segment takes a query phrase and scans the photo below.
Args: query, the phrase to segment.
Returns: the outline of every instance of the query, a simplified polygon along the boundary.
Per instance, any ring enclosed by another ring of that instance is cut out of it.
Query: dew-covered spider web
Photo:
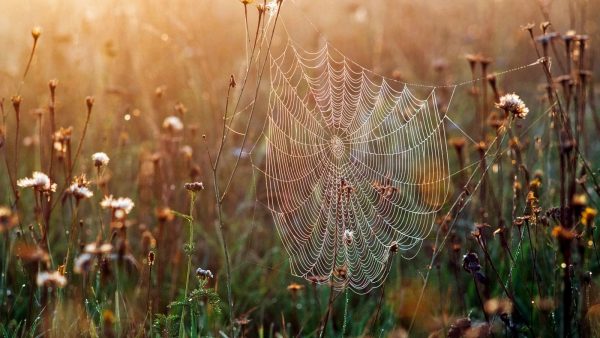
[[[476,80],[449,85],[435,86],[404,83],[376,74],[354,62],[327,42],[315,51],[307,51],[289,38],[282,52],[268,56],[270,87],[269,103],[261,136],[245,154],[249,156],[254,169],[264,177],[267,201],[262,202],[272,215],[276,229],[289,256],[292,274],[317,283],[330,283],[337,290],[348,288],[357,293],[366,293],[383,284],[390,270],[392,257],[397,253],[408,260],[417,255],[422,244],[430,235],[435,237],[435,245],[443,245],[447,238],[439,238],[439,232],[431,233],[437,218],[463,207],[471,196],[451,194],[451,178],[460,172],[450,170],[448,148],[448,131],[460,133],[473,144],[477,143],[449,117],[448,108],[457,87],[471,83]],[[503,141],[504,135],[491,141],[481,159],[460,169],[469,172],[463,183],[476,189],[498,153],[494,144]],[[536,62],[495,74],[499,75],[535,65]]]
[[[406,253],[419,246],[430,231],[436,217],[448,194],[449,175],[444,116],[438,109],[435,88],[422,98],[417,97],[408,86],[390,82],[356,67],[326,45],[315,53],[308,53],[288,44],[284,52],[270,61],[271,91],[266,135],[266,178],[268,201],[278,232],[289,255],[293,274],[309,278],[333,279],[334,285],[349,286],[356,291],[367,290],[382,283],[386,275],[390,253],[397,252]]]

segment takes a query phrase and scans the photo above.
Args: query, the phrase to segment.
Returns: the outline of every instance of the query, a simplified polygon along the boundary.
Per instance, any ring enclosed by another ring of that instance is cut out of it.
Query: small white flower
[[[193,154],[193,150],[191,146],[187,145],[185,145],[180,148],[180,153],[184,155],[185,157],[189,159],[192,158]]]
[[[179,117],[175,116],[170,116],[166,118],[165,118],[162,125],[164,129],[166,129],[174,131],[181,131],[184,127],[182,122]]]
[[[120,198],[115,198],[111,195],[106,197],[100,202],[101,207],[105,209],[109,208],[114,210],[115,212],[120,211],[119,213],[121,216],[125,216],[121,213],[129,214],[133,208],[135,204],[130,198],[118,197]]]
[[[66,286],[67,282],[66,278],[57,271],[50,272],[47,271],[38,273],[36,280],[38,286],[42,286],[47,285],[56,286],[60,288]]]
[[[24,178],[17,180],[17,185],[22,188],[28,188],[30,187],[36,190],[44,192],[56,192],[56,183],[51,183],[50,178],[45,174],[41,172],[33,172],[32,177],[30,178]]]
[[[74,267],[73,271],[78,274],[80,274],[88,271],[91,265],[93,257],[91,254],[87,253],[83,253],[76,258],[74,262]]]
[[[110,159],[105,152],[97,152],[92,155],[92,161],[94,162],[94,166],[99,167],[105,166],[109,163]]]
[[[91,198],[93,196],[93,192],[90,190],[85,186],[81,186],[77,183],[74,183],[68,187],[66,192],[71,194],[77,199]]]

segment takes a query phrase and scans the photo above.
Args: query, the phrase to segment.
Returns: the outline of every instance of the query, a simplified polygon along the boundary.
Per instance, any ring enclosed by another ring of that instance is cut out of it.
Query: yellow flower
[[[598,211],[595,209],[588,207],[587,207],[582,211],[581,216],[581,223],[586,226],[591,226],[596,215],[597,215]]]

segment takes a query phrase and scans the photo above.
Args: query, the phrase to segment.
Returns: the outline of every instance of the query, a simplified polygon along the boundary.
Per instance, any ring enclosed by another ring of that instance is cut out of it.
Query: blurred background
[[[148,247],[146,230],[151,232],[158,245],[169,243],[171,251],[157,250],[157,276],[165,287],[156,289],[157,311],[167,312],[167,304],[177,296],[183,280],[185,254],[181,250],[187,231],[181,218],[170,219],[161,226],[160,208],[167,207],[185,214],[188,198],[182,183],[193,180],[204,181],[206,190],[199,194],[195,217],[199,226],[194,266],[210,268],[218,275],[210,283],[225,301],[223,258],[215,228],[217,216],[207,149],[214,154],[219,145],[223,112],[231,74],[240,82],[246,69],[245,26],[244,5],[238,0],[128,0],[81,1],[75,0],[2,0],[0,4],[0,97],[6,98],[7,132],[14,128],[9,98],[18,93],[22,96],[21,159],[16,177],[26,176],[38,167],[37,153],[40,142],[35,119],[37,109],[49,105],[48,81],[57,78],[56,119],[59,126],[74,126],[72,140],[79,140],[86,115],[85,96],[96,97],[81,157],[75,172],[94,172],[88,157],[97,150],[107,152],[112,160],[106,175],[111,194],[132,197],[137,205],[128,225],[130,248],[137,261],[145,262]],[[596,42],[600,36],[600,1],[502,0],[410,1],[406,0],[340,1],[284,0],[272,47],[274,55],[284,47],[288,37],[310,51],[322,46],[325,39],[355,62],[382,75],[407,82],[439,85],[461,83],[472,78],[466,54],[480,54],[491,59],[490,73],[533,63],[538,58],[528,33],[520,27],[533,22],[538,32],[540,22],[551,21],[549,30],[564,33],[571,29],[589,36],[589,69],[596,75],[599,70]],[[327,287],[314,287],[292,275],[268,210],[260,204],[267,201],[261,189],[252,189],[265,184],[244,156],[224,205],[225,240],[230,244],[236,319],[253,319],[243,325],[250,336],[283,331],[281,312],[296,332],[304,326],[313,331],[319,320],[327,300]],[[431,243],[426,243],[422,253],[414,261],[395,260],[380,320],[382,331],[400,336],[409,325],[429,260]],[[435,283],[428,288],[417,318],[416,333],[426,336],[465,313],[436,307],[456,289],[439,289]],[[530,68],[498,78],[503,90],[518,93],[539,112],[547,107],[535,105],[545,93],[542,69]],[[350,316],[357,321],[348,331],[359,336],[378,307],[377,297],[350,295]],[[470,96],[471,86],[461,86],[449,109],[452,118],[466,128],[472,124],[474,108]],[[165,117],[179,115],[186,126],[176,146],[190,146],[191,152],[171,151],[162,126]],[[260,85],[255,122],[250,125],[249,143],[257,142],[266,111],[269,83],[267,75]],[[241,136],[232,133],[223,153],[224,172],[217,177],[225,181],[240,150]],[[93,241],[96,231],[94,217],[97,206],[83,204],[84,242]],[[0,169],[0,204],[9,204],[10,185],[3,165]],[[31,30],[38,25],[42,30],[27,77],[23,78],[32,45]],[[253,39],[258,17],[256,2],[248,5],[248,28]],[[257,77],[252,74],[239,109],[251,104]],[[21,217],[24,223],[33,222],[33,206],[24,204]],[[333,323],[341,326],[343,301],[338,301]],[[233,129],[243,129],[248,115],[243,110]],[[293,282],[304,286],[299,297],[288,289]],[[131,281],[132,294],[141,292],[139,283]],[[553,70],[566,60],[559,57],[552,61]],[[476,296],[470,288],[470,305],[477,306]],[[13,317],[20,320],[27,316],[25,309]],[[6,158],[13,158],[12,146],[6,148]],[[68,210],[56,222],[68,221]],[[12,281],[23,279],[14,271]],[[163,238],[156,238],[160,224]],[[60,243],[58,231],[53,238]],[[131,314],[130,322],[140,314]]]

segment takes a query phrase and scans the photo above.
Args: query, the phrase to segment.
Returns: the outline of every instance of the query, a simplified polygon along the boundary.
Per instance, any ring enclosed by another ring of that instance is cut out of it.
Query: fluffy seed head
[[[518,118],[524,119],[529,112],[529,109],[517,94],[511,93],[513,94],[507,94],[500,97],[500,102],[496,103],[496,107],[505,110],[505,112],[514,114]]]
[[[102,152],[97,152],[92,155],[92,161],[94,162],[94,166],[99,167],[105,166],[109,163],[110,159],[106,153]]]

